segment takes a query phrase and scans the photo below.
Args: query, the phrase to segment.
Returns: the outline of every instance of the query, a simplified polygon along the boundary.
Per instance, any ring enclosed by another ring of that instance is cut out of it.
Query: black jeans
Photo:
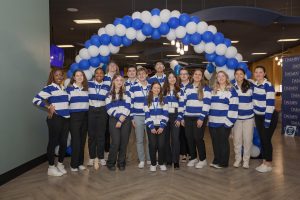
[[[151,161],[151,165],[154,166],[157,164],[156,161],[156,153],[158,150],[158,164],[162,166],[165,161],[164,159],[165,147],[165,136],[166,132],[165,127],[161,134],[155,134],[151,133],[151,131],[147,126],[147,131],[149,146],[149,152]],[[155,127],[156,131],[159,127]]]
[[[180,135],[179,133],[180,137],[180,155],[185,155],[185,156],[190,153],[189,152],[187,141],[185,134],[185,128],[184,126],[180,126]]]
[[[71,160],[71,167],[73,168],[77,168],[81,165],[83,165],[84,159],[84,149],[87,135],[88,117],[88,112],[78,112],[74,113],[71,113],[70,122],[71,142],[72,151]]]
[[[110,141],[111,143],[110,138],[111,140],[110,133],[110,129],[108,128],[106,128],[105,134],[105,143],[104,148],[105,152],[109,152],[110,148]],[[106,127],[109,127],[109,120],[107,120],[107,122]],[[107,113],[107,119],[109,119],[109,115]]]
[[[180,132],[180,127],[176,127],[175,124],[176,119],[178,114],[176,113],[170,113],[169,115],[169,119],[166,131],[165,138],[165,161],[168,163],[179,163],[180,144],[180,140],[179,136]]]
[[[196,147],[197,147],[198,154],[200,161],[202,161],[206,159],[206,152],[205,143],[203,139],[207,120],[207,118],[204,119],[203,124],[200,129],[197,127],[197,123],[198,117],[186,117],[184,118],[185,124],[185,132],[188,145],[190,153],[191,159],[192,160],[197,158]]]
[[[109,120],[109,129],[111,137],[111,142],[110,146],[108,159],[107,164],[107,166],[115,166],[117,160],[118,167],[119,166],[125,166],[126,164],[126,155],[127,147],[131,130],[131,120],[127,117],[120,128],[116,128],[116,125],[118,121],[115,117],[110,117]]]
[[[213,127],[209,127],[210,134],[211,136],[214,154],[214,157],[213,164],[215,164],[219,165],[223,167],[228,167],[230,151],[229,137],[231,129],[232,128],[226,128],[223,126],[215,128]]]
[[[47,149],[47,154],[49,165],[54,165],[55,155],[55,148],[58,144],[59,146],[59,155],[58,160],[59,162],[63,162],[65,156],[67,145],[67,141],[69,129],[69,118],[65,118],[54,113],[51,119],[47,118],[47,123],[49,135],[49,137]]]
[[[98,108],[96,108],[90,107],[88,114],[88,139],[89,155],[91,159],[95,159],[97,155],[98,159],[104,159],[104,152],[105,134],[107,122],[107,115],[105,106],[102,107]]]

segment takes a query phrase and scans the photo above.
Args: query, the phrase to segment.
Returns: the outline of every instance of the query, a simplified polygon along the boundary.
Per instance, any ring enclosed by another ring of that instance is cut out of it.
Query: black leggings
[[[166,132],[165,127],[161,134],[155,134],[151,133],[151,131],[147,126],[147,130],[149,145],[149,154],[150,152],[151,165],[154,166],[156,165],[156,153],[158,150],[158,164],[162,166],[165,161],[164,159],[165,149],[165,134]],[[159,127],[155,127],[156,131]]]

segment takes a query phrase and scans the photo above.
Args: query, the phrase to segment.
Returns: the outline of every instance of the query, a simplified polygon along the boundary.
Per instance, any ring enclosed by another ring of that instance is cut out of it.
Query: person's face
[[[144,81],[145,81],[148,75],[147,74],[145,71],[140,71],[139,73],[138,71],[138,76],[137,76],[139,81],[143,82]]]
[[[108,67],[109,67],[109,72],[115,73],[117,71],[117,67],[119,67],[114,63],[110,63]]]
[[[95,79],[97,82],[101,82],[102,81],[104,77],[104,73],[103,70],[99,70],[101,69],[95,71]]]
[[[217,80],[220,85],[224,85],[226,82],[226,75],[223,73],[218,73],[217,76]]]
[[[168,81],[170,85],[175,85],[176,81],[176,77],[172,74],[171,73],[168,77]]]
[[[264,70],[260,68],[256,68],[254,72],[254,76],[257,81],[260,81],[264,79],[265,75],[265,74]]]
[[[194,82],[200,82],[202,78],[202,72],[198,70],[196,70],[193,75],[193,78]]]
[[[164,68],[164,67],[163,63],[159,62],[157,62],[155,66],[155,68],[156,72],[161,73],[163,72]]]
[[[77,71],[74,76],[75,83],[82,84],[83,83],[84,79],[83,73],[81,71]]]
[[[184,82],[188,80],[189,76],[188,71],[186,70],[181,70],[180,73],[179,78],[180,76],[181,81]]]
[[[119,76],[114,80],[115,87],[117,88],[121,88],[122,87],[124,82],[123,77]]]
[[[129,78],[135,78],[136,77],[136,73],[137,73],[135,68],[129,68],[127,72],[128,79]]]
[[[245,76],[245,74],[240,70],[239,70],[235,72],[235,78],[237,82],[242,82],[244,80]]]
[[[152,88],[152,91],[154,96],[158,96],[160,92],[161,88],[160,84],[154,84]]]
[[[62,84],[64,77],[63,76],[63,72],[60,70],[58,70],[54,72],[54,83],[58,84],[58,85]]]

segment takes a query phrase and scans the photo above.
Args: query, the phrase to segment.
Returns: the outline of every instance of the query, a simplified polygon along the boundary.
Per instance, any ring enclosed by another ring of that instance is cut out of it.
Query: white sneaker
[[[195,166],[195,168],[199,169],[202,168],[207,165],[207,161],[205,160],[201,161],[199,161]]]
[[[266,165],[262,164],[262,165],[256,168],[257,171],[262,173],[271,172],[272,171],[272,167],[270,167]]]
[[[74,168],[70,167],[70,170],[73,172],[78,172],[78,168]]]
[[[108,160],[109,152],[105,152],[104,155],[104,159],[107,160]]]
[[[195,164],[199,161],[196,159],[192,159],[194,160],[190,160],[187,164],[188,167],[192,167],[196,165]]]
[[[239,168],[241,166],[241,162],[236,160],[233,165],[235,168]]]
[[[64,174],[60,171],[53,165],[54,166],[49,166],[48,169],[48,173],[47,171],[48,176],[54,176],[58,177],[63,175]]]
[[[58,170],[64,174],[67,174],[67,171],[66,171],[64,166],[63,163],[58,162],[57,167]]]
[[[77,168],[80,168],[78,169],[82,171],[87,169],[86,168],[84,165],[83,165],[81,165]]]
[[[151,172],[155,172],[156,170],[156,165],[152,166],[154,165],[150,165],[150,170]]]
[[[218,169],[224,168],[223,167],[217,164],[215,164],[211,163],[210,166],[211,167]]]
[[[144,161],[140,161],[139,165],[138,163],[138,168],[142,169],[143,167],[144,169],[145,162]]]
[[[105,166],[106,164],[106,160],[104,159],[100,159],[99,162],[102,166]]]
[[[94,166],[94,159],[89,159],[88,164],[87,162],[87,166],[91,167]]]
[[[248,169],[249,169],[249,162],[244,162],[243,164],[243,168]]]
[[[151,161],[148,160],[147,163],[147,165],[151,165]]]
[[[162,171],[166,171],[167,169],[166,165],[160,165],[160,170]]]

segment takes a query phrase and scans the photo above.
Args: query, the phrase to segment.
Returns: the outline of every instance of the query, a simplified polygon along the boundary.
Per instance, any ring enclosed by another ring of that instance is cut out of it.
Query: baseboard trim
[[[47,162],[47,156],[48,155],[44,154],[40,156],[21,165],[5,173],[0,175],[0,186],[23,174],[24,173],[45,162],[46,160]]]

